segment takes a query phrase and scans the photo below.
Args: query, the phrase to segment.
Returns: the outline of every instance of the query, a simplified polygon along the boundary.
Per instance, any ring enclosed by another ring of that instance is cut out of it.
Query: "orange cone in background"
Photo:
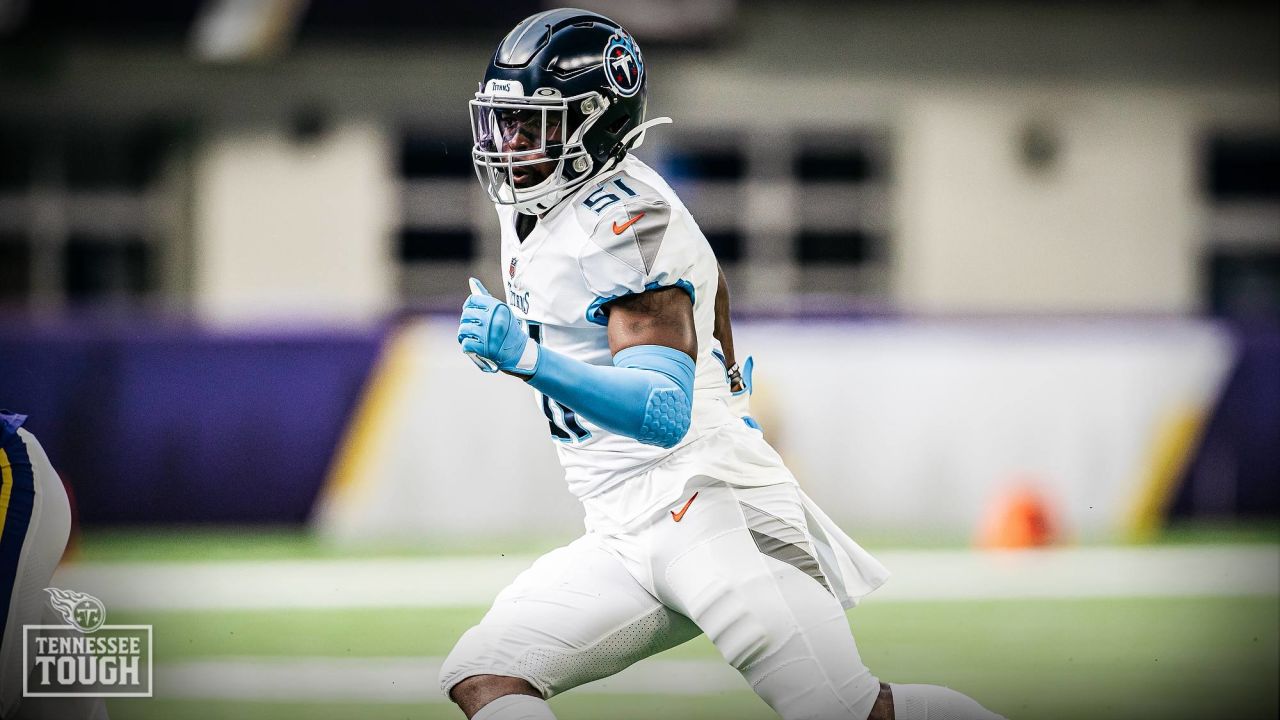
[[[998,498],[983,520],[977,540],[979,546],[988,549],[1009,549],[1047,546],[1057,541],[1059,527],[1043,496],[1029,486],[1023,485]]]

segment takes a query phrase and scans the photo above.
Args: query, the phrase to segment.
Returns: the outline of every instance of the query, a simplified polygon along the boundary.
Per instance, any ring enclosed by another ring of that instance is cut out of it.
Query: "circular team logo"
[[[624,32],[612,34],[604,50],[604,68],[611,86],[620,96],[631,97],[638,92],[642,84],[644,69],[643,60],[631,37]]]
[[[93,633],[103,626],[106,616],[104,604],[97,598],[89,594],[55,588],[44,588],[50,596],[50,603],[66,622],[82,633]]]

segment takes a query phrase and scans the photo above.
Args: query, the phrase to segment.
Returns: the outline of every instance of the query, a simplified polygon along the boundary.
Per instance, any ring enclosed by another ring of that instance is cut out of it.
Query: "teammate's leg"
[[[596,536],[588,535],[565,547],[546,554],[501,592],[481,623],[463,635],[445,662],[441,675],[441,688],[472,720],[544,720],[553,717],[544,700],[568,689],[616,673],[640,659],[682,643],[701,633],[692,622],[661,604],[630,575],[616,557],[604,549]]]

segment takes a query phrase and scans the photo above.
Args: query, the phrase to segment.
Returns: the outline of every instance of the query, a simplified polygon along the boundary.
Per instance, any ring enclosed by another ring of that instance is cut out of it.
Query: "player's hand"
[[[470,284],[472,292],[465,302],[459,323],[458,340],[463,350],[481,370],[492,373],[500,370],[525,374],[530,371],[516,369],[530,339],[523,325],[507,304],[493,297],[476,278],[470,278]]]
[[[739,368],[741,380],[741,385],[737,391],[733,391],[731,386],[731,398],[729,402],[730,409],[743,419],[744,424],[757,430],[762,429],[750,412],[749,399],[753,391],[752,376],[754,364],[753,357],[748,356],[744,363]]]

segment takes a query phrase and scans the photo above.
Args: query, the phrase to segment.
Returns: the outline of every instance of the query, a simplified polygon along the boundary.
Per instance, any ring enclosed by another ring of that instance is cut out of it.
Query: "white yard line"
[[[90,593],[102,599],[109,610],[268,610],[272,609],[488,606],[495,594],[533,561],[533,557],[447,557],[411,559],[304,560],[198,563],[82,563],[65,566],[54,576],[53,585]],[[951,551],[885,551],[877,556],[894,574],[888,583],[869,598],[869,602],[1054,598],[1280,596],[1280,545],[1118,548],[1101,547],[997,552]]]
[[[214,660],[178,662],[158,665],[155,672],[156,697],[176,699],[232,699],[242,701],[373,702],[402,703],[447,702],[438,689],[438,676],[443,658],[322,658],[275,660],[255,658],[222,658]],[[606,679],[575,688],[574,694],[652,694],[660,688],[664,695],[701,695],[731,692],[750,692],[746,683],[732,668],[720,661],[689,661],[647,660]]]

